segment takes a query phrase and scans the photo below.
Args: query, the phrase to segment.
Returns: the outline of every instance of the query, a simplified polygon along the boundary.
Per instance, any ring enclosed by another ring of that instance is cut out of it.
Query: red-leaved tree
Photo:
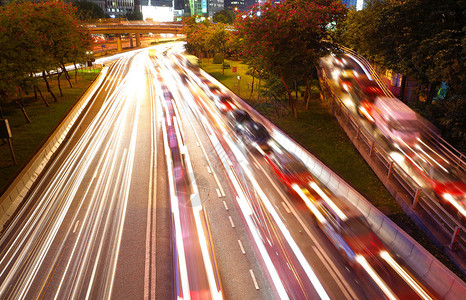
[[[320,58],[328,54],[335,46],[329,38],[328,31],[332,29],[334,25],[343,19],[347,11],[341,1],[325,0],[287,0],[280,2],[269,1],[259,5],[255,5],[246,13],[237,15],[235,26],[238,34],[242,40],[242,53],[245,59],[255,63],[260,62],[260,67],[270,74],[280,77],[287,92],[289,103],[296,116],[296,109],[295,100],[292,95],[290,86],[298,80],[304,78],[306,86],[312,81],[312,76]],[[309,97],[310,91],[308,87],[307,92]]]

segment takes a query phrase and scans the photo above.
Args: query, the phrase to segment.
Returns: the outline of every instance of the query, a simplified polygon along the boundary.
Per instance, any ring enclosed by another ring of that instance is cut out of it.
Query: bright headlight
[[[442,193],[442,198],[444,198],[446,200],[450,202],[454,201],[453,196],[448,193],[444,193],[443,195]]]

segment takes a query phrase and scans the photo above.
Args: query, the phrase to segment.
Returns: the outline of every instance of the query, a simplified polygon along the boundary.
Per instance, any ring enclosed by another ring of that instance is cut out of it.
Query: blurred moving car
[[[339,75],[339,83],[341,88],[349,94],[352,90],[355,84],[355,77],[357,76],[357,72],[350,66],[344,66]]]
[[[383,96],[378,96],[375,100],[373,108],[371,110],[371,115],[377,128],[382,132],[384,136],[393,142],[396,143],[402,142],[401,146],[405,143],[408,145],[415,145],[420,135],[419,127],[420,121],[418,118],[416,113],[406,105],[397,99]]]
[[[325,220],[318,222],[321,228],[334,245],[348,260],[351,265],[355,266],[357,262],[357,256],[362,256],[368,260],[377,260],[377,255],[386,248],[370,227],[365,218],[360,212],[355,209],[351,209],[341,204],[333,203],[333,208],[324,198],[317,201],[317,209],[323,216]],[[339,214],[335,210],[335,204],[340,210]],[[341,212],[345,212],[343,216]]]
[[[333,59],[332,60],[333,65],[334,67],[343,68],[346,64],[347,63],[345,59],[341,54],[339,55],[332,54]]]
[[[201,80],[201,87],[207,95],[211,98],[215,97],[221,94],[222,94],[222,89],[221,91],[220,87],[214,84],[209,80],[204,77]]]
[[[438,154],[432,151],[420,150],[420,146],[418,151],[409,154],[405,157],[411,170],[414,170],[418,176],[432,188],[436,195],[440,200],[456,207],[463,217],[466,217],[465,211],[466,207],[466,174],[455,166],[450,164],[442,157]]]
[[[355,83],[353,91],[352,96],[355,101],[357,108],[357,113],[362,117],[364,117],[371,122],[375,122],[374,121],[371,115],[374,104],[376,97],[384,95],[382,90],[379,85],[375,81],[370,79],[364,75],[359,76],[355,78]]]
[[[266,128],[260,123],[253,120],[249,114],[245,110],[239,109],[233,109],[227,112],[228,123],[233,130],[239,135],[240,135],[244,142],[249,145],[257,147],[264,153],[271,151],[270,144],[269,146],[270,135]]]
[[[257,122],[253,121],[251,122],[246,122],[241,133],[245,141],[250,144],[259,148],[258,150],[262,151],[263,153],[267,153],[271,151],[270,144],[269,146],[270,135],[266,128],[261,124]]]
[[[234,109],[236,110],[229,111],[227,115],[228,119],[228,122],[231,128],[237,133],[238,133],[242,130],[246,123],[253,122],[253,121],[249,114],[245,111],[241,109]]]
[[[230,97],[222,94],[219,94],[213,97],[215,106],[223,113],[226,113],[235,109],[237,107],[236,106],[233,101]]]
[[[271,167],[276,176],[287,188],[290,193],[294,194],[295,192],[293,185],[298,185],[299,187],[303,187],[308,186],[309,182],[314,181],[314,177],[310,173],[309,171],[302,162],[291,154],[287,152],[278,153],[274,151],[267,154],[265,157],[266,160]]]

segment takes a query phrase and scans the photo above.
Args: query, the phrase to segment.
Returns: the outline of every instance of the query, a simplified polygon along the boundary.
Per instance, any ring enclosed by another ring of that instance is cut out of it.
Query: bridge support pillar
[[[140,33],[137,33],[135,34],[136,38],[136,47],[140,47],[141,45],[140,37]]]
[[[116,36],[117,42],[117,50],[118,52],[122,52],[122,44],[121,35],[117,34]]]
[[[130,44],[130,48],[133,48],[133,33],[130,33],[129,36]]]

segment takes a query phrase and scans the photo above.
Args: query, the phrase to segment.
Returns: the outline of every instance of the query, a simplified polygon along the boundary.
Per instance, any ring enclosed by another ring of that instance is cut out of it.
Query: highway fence
[[[447,153],[448,153],[450,158],[451,158],[460,166],[464,169],[466,166],[466,155],[459,151],[447,142],[439,135],[437,131],[432,128],[432,126],[424,126],[424,131],[429,134],[429,137],[433,140],[437,141],[438,145]],[[351,56],[358,61],[369,71],[371,75],[378,83],[385,95],[391,97],[396,98],[391,91],[385,84],[381,78],[369,62],[362,56],[358,53],[351,49],[340,45],[339,47],[346,53]],[[423,126],[424,125],[429,122],[422,122]]]
[[[284,132],[236,95],[232,93],[230,94],[240,106],[245,107],[255,119],[261,121],[269,130],[274,140],[280,144],[288,151],[301,159],[315,177],[337,195],[348,199],[366,218],[372,229],[384,243],[390,249],[400,258],[423,280],[444,299],[461,299],[466,293],[466,284],[418,243],[375,207],[352,187],[298,143],[287,136]],[[359,127],[355,132],[357,139],[365,139],[369,145],[368,149],[372,156],[379,157],[385,162],[377,144],[368,133]],[[386,167],[385,179],[391,180],[396,176],[394,170],[399,168],[391,160]],[[425,195],[418,191],[417,200],[419,208],[426,204]],[[202,71],[204,76],[218,85],[223,85],[206,72]],[[462,247],[464,247],[464,235],[462,237]]]
[[[360,153],[402,208],[413,220],[419,226],[440,246],[444,249],[447,255],[456,263],[463,273],[465,273],[464,267],[466,248],[466,236],[464,227],[459,220],[443,207],[435,197],[416,183],[385,150],[361,124],[335,92],[329,84],[327,74],[323,70],[320,77],[321,84],[324,88],[324,100],[331,109],[341,126]]]

